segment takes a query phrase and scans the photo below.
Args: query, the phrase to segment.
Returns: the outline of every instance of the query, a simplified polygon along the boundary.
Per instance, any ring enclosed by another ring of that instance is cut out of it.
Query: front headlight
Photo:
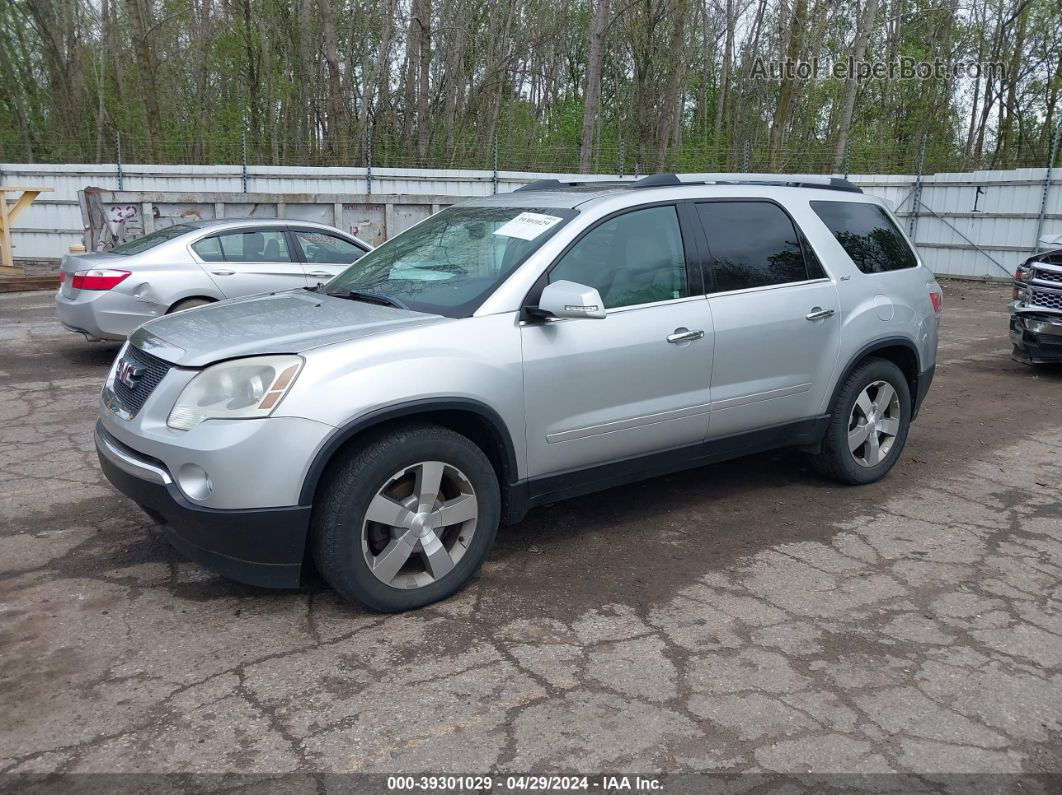
[[[200,373],[185,387],[169,415],[167,425],[172,429],[189,430],[209,419],[234,419],[261,418],[269,416],[294,382],[304,363],[302,357],[291,355],[252,357],[225,362],[208,367]]]

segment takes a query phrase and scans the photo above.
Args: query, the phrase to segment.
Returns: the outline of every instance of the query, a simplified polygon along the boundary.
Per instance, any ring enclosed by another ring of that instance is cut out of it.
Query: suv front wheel
[[[911,399],[909,385],[902,371],[893,362],[879,358],[869,358],[854,369],[838,392],[831,407],[831,419],[819,453],[812,458],[813,466],[819,473],[838,481],[855,485],[872,483],[884,477],[897,461],[907,438],[911,416]]]
[[[313,518],[311,543],[315,564],[326,581],[342,596],[380,612],[396,612],[420,607],[451,595],[473,576],[485,559],[495,537],[500,515],[500,492],[494,469],[480,448],[464,436],[437,425],[407,425],[379,435],[337,463],[324,487]]]

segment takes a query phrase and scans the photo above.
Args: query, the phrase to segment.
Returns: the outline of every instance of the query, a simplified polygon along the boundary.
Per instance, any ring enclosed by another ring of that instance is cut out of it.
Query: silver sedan
[[[93,341],[126,339],[140,324],[159,316],[208,303],[253,294],[304,287],[327,281],[372,249],[370,245],[337,229],[317,223],[271,219],[227,219],[179,223],[114,247],[108,252],[63,256],[56,302],[59,319],[64,327]]]

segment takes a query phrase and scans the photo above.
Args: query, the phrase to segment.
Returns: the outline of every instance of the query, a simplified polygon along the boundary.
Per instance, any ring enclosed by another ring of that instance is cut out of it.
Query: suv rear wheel
[[[469,438],[435,425],[407,425],[379,435],[338,463],[324,487],[311,527],[311,543],[315,564],[326,581],[341,595],[380,612],[396,612],[416,608],[447,597],[464,585],[481,566],[494,540],[500,516],[500,493],[495,471],[485,455]]]
[[[902,371],[891,361],[872,357],[857,366],[839,391],[831,408],[831,419],[820,452],[811,461],[819,473],[838,481],[854,485],[872,483],[884,477],[897,461],[906,441],[911,417],[911,398],[908,383]]]

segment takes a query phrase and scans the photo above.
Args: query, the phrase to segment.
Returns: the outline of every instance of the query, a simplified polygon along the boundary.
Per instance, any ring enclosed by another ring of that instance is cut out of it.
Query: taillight
[[[72,283],[74,289],[94,290],[103,291],[112,289],[131,275],[131,272],[111,269],[92,269],[74,273]]]
[[[66,272],[62,271],[61,271],[59,275],[59,279],[60,283],[61,284],[65,283],[66,276]]]
[[[943,300],[942,293],[933,289],[929,294],[933,307],[934,313],[938,314],[942,312],[943,304]]]

